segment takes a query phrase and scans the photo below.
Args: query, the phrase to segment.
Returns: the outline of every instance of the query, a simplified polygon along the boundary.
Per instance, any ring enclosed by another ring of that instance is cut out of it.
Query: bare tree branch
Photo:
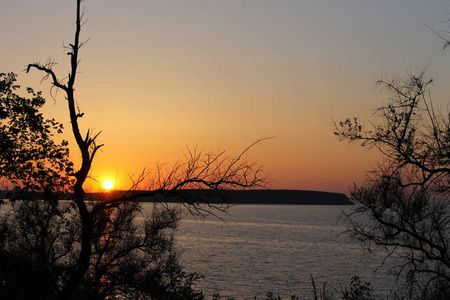
[[[414,285],[423,279],[425,283],[421,288],[421,292],[427,292],[431,288],[437,287],[441,297],[448,297],[450,293],[450,120],[450,114],[437,114],[434,110],[428,87],[433,82],[422,73],[416,76],[409,74],[406,80],[395,79],[378,81],[379,85],[393,95],[388,102],[376,110],[375,119],[368,130],[356,117],[335,124],[336,130],[335,134],[342,140],[353,142],[360,142],[362,146],[374,147],[382,154],[383,162],[379,163],[375,169],[371,171],[364,185],[360,186],[355,185],[351,191],[351,198],[356,204],[355,208],[345,216],[349,223],[348,232],[355,238],[369,247],[374,246],[381,247],[389,251],[386,258],[394,254],[400,257],[394,265],[398,276],[405,273]]]

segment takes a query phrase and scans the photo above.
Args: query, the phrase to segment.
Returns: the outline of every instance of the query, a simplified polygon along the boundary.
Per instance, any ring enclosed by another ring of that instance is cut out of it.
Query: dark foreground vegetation
[[[351,200],[357,205],[345,215],[348,225],[348,233],[371,251],[383,250],[389,254],[385,257],[395,256],[391,271],[397,275],[403,288],[411,299],[450,299],[450,114],[448,106],[435,108],[431,98],[429,88],[432,81],[422,72],[416,75],[410,73],[404,78],[383,79],[378,82],[381,88],[390,94],[388,101],[377,108],[369,125],[356,118],[350,118],[336,124],[336,135],[343,140],[359,143],[364,147],[369,147],[376,150],[382,155],[382,159],[375,168],[368,173],[367,180],[361,185],[355,185],[351,190]]]
[[[53,68],[56,63],[51,60],[28,64],[26,72],[40,72],[50,83],[52,96],[63,95],[67,106],[68,120],[78,156],[82,159],[76,167],[70,160],[68,142],[57,136],[63,132],[63,125],[52,118],[46,119],[41,112],[45,99],[31,88],[21,90],[13,73],[0,73],[0,177],[11,189],[8,206],[0,201],[0,299],[105,299],[117,297],[132,299],[200,299],[201,293],[194,290],[193,284],[199,275],[185,273],[179,264],[178,255],[173,246],[173,233],[177,226],[181,208],[195,214],[208,214],[227,209],[227,202],[210,201],[218,191],[227,189],[264,188],[267,180],[259,166],[246,160],[246,153],[261,140],[251,145],[235,157],[229,157],[223,152],[186,151],[186,160],[174,164],[172,168],[158,167],[154,170],[143,169],[142,173],[132,179],[132,188],[124,194],[93,198],[85,190],[96,155],[104,145],[98,142],[100,134],[90,130],[82,130],[81,121],[84,115],[80,108],[84,102],[76,97],[76,79],[79,74],[80,50],[87,42],[81,39],[81,29],[85,21],[82,0],[75,0],[75,37],[65,48],[69,61],[68,68],[60,78]],[[139,200],[156,196],[163,198],[178,198],[179,206],[156,205],[147,215],[142,212]],[[179,190],[210,190],[202,195],[202,204]],[[60,201],[62,195],[70,195],[68,203]]]
[[[283,298],[272,292],[267,292],[264,297],[254,297],[253,300],[330,300],[370,300],[383,299],[380,297],[376,297],[370,282],[364,282],[357,276],[352,277],[349,285],[337,288],[329,285],[325,282],[320,286],[317,285],[313,276],[311,274],[311,296],[306,298],[300,298],[293,294],[288,298]],[[401,300],[406,299],[392,292],[391,295],[383,298],[387,300]],[[214,294],[211,300],[239,300],[237,299],[228,297],[222,297],[218,294]]]

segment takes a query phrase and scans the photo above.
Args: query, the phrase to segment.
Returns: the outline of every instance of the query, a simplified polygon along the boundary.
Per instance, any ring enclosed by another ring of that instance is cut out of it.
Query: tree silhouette
[[[167,205],[160,209],[155,208],[152,215],[145,217],[140,225],[134,218],[142,211],[138,200],[144,197],[153,197],[162,202],[168,197],[176,198],[193,213],[214,213],[214,209],[224,209],[228,206],[222,200],[221,189],[262,187],[267,181],[260,167],[246,161],[245,155],[258,141],[235,158],[227,157],[225,153],[187,151],[185,162],[179,162],[169,172],[160,167],[153,172],[144,171],[134,182],[133,187],[126,193],[109,195],[106,199],[90,199],[83,188],[98,150],[104,145],[97,142],[99,134],[88,130],[83,134],[79,126],[83,113],[79,111],[75,101],[75,86],[78,70],[80,48],[86,43],[79,40],[84,16],[81,6],[82,0],[76,0],[76,24],[74,40],[67,48],[70,59],[70,71],[66,79],[61,80],[53,70],[54,62],[28,64],[26,72],[35,69],[44,73],[44,79],[49,79],[53,88],[63,93],[67,102],[72,133],[81,156],[81,166],[76,170],[72,170],[72,164],[68,161],[67,143],[54,144],[49,129],[59,130],[60,125],[53,120],[48,122],[35,110],[35,118],[22,121],[32,129],[23,133],[23,139],[29,141],[33,147],[42,144],[43,149],[55,148],[55,154],[44,156],[46,168],[39,169],[38,174],[32,172],[25,178],[20,178],[25,185],[31,179],[36,191],[57,191],[62,184],[67,184],[72,197],[69,204],[56,201],[18,201],[12,203],[13,214],[1,220],[1,258],[11,262],[9,270],[17,270],[11,278],[6,281],[7,273],[0,272],[4,281],[3,296],[8,297],[15,296],[14,284],[24,279],[23,268],[31,269],[30,274],[38,276],[46,283],[24,291],[33,292],[35,298],[83,299],[104,297],[119,294],[134,298],[167,299],[201,299],[201,294],[193,292],[192,285],[198,275],[184,273],[178,264],[177,255],[173,248],[173,231],[176,227],[178,219],[177,211]],[[9,161],[2,161],[2,175],[17,184],[16,176],[25,176],[26,172],[15,172]],[[19,152],[6,157],[14,157],[25,166],[38,165],[37,156]],[[34,129],[34,119],[39,119],[44,129],[40,129],[42,143],[30,137]],[[38,92],[27,107],[38,109],[44,102]],[[136,190],[141,182],[148,182],[147,190]],[[14,129],[23,125],[10,124],[3,127]],[[55,176],[55,182],[48,180],[49,176]],[[20,144],[16,148],[26,151]],[[46,177],[40,181],[39,173]],[[20,256],[28,258],[21,261]]]
[[[391,97],[387,103],[376,110],[373,121],[367,127],[356,118],[346,120],[336,124],[336,134],[340,139],[352,142],[360,142],[362,146],[373,148],[382,153],[382,161],[369,173],[366,182],[361,186],[355,185],[351,191],[351,198],[358,205],[346,215],[350,225],[349,231],[353,237],[370,247],[380,246],[388,250],[388,256],[396,256],[394,268],[399,276],[404,275],[414,292],[419,293],[421,300],[435,293],[440,297],[448,298],[450,294],[450,119],[450,113],[438,113],[433,106],[428,88],[432,81],[422,73],[415,75],[409,74],[407,79],[379,80],[379,86],[391,93]]]
[[[33,192],[43,191],[64,193],[71,184],[70,175],[73,171],[73,167],[68,157],[69,152],[66,141],[56,144],[51,137],[62,132],[64,126],[53,119],[45,119],[39,110],[45,103],[45,99],[41,97],[41,92],[34,92],[32,88],[27,88],[27,93],[31,98],[22,97],[16,93],[20,91],[20,86],[16,84],[16,75],[12,73],[0,73],[0,172],[0,177],[8,178],[14,186],[20,186],[22,191]]]

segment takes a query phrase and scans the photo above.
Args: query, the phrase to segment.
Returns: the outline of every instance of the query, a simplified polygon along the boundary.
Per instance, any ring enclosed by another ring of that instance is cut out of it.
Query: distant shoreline
[[[181,190],[179,193],[189,198],[198,199],[195,203],[202,203],[201,199],[209,198],[211,202],[225,202],[231,204],[255,204],[290,205],[354,205],[345,194],[340,193],[304,190],[284,190],[266,189],[264,190],[226,190],[216,191],[212,193],[208,190]],[[178,198],[172,197],[164,198],[160,196],[154,197],[142,197],[138,202],[180,202]],[[0,191],[0,199],[7,199],[7,194],[11,191]],[[107,193],[117,195],[124,194],[128,191],[119,191],[117,190]],[[88,193],[90,196],[95,197],[104,193]],[[70,195],[59,197],[64,199],[70,198]],[[131,193],[139,193],[144,191],[134,191]]]
[[[237,204],[277,204],[284,205],[288,204],[301,205],[354,205],[345,194],[339,193],[317,191],[295,190],[234,190],[232,191],[228,191],[230,199],[230,203]]]

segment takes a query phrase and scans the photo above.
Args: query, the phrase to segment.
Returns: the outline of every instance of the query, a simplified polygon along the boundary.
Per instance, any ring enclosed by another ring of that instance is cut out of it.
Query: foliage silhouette
[[[186,274],[180,266],[177,254],[173,247],[173,233],[177,225],[180,207],[164,205],[166,197],[176,198],[192,213],[213,214],[216,209],[223,210],[228,207],[222,196],[222,189],[262,187],[267,181],[260,167],[246,161],[246,154],[259,140],[234,158],[227,157],[225,152],[186,151],[186,161],[175,164],[171,170],[165,170],[161,165],[151,172],[144,170],[133,182],[132,189],[123,193],[111,193],[102,199],[89,197],[84,188],[96,154],[103,145],[97,142],[99,134],[88,130],[83,134],[80,128],[80,120],[83,116],[75,100],[75,86],[78,70],[80,48],[86,43],[79,40],[84,17],[81,6],[82,0],[76,0],[76,24],[74,40],[67,49],[70,60],[70,72],[66,79],[60,80],[53,70],[54,62],[28,64],[26,71],[37,70],[44,73],[44,79],[49,79],[53,89],[62,92],[66,99],[72,133],[81,157],[80,166],[75,170],[69,159],[67,143],[55,144],[53,132],[60,133],[63,127],[54,120],[45,120],[39,110],[45,102],[40,93],[35,93],[29,89],[32,99],[21,98],[15,94],[14,74],[2,75],[1,87],[4,91],[0,115],[2,123],[2,151],[0,165],[0,176],[8,179],[18,192],[14,194],[7,213],[0,215],[0,260],[8,263],[6,268],[0,269],[1,285],[0,295],[4,297],[46,299],[101,299],[118,295],[134,299],[202,299],[202,293],[194,290],[194,283],[199,278],[199,274]],[[162,204],[154,208],[150,216],[137,216],[142,213],[138,200],[144,197],[156,197]],[[62,192],[70,192],[70,202],[59,201],[57,195]],[[22,282],[30,283],[23,289]],[[140,189],[147,182],[145,190]],[[39,278],[39,282],[30,279]]]
[[[370,283],[368,282],[362,282],[360,278],[357,276],[355,276],[351,278],[351,282],[349,286],[350,287],[347,287],[343,288],[342,293],[343,297],[341,298],[344,300],[374,300],[373,293],[373,288],[372,288]]]
[[[22,97],[16,93],[20,91],[20,86],[16,84],[16,75],[12,73],[0,73],[0,177],[4,177],[10,180],[14,186],[20,187],[22,191],[33,192],[45,191],[49,193],[66,193],[72,183],[70,176],[73,171],[73,166],[68,157],[69,153],[67,141],[62,141],[58,145],[52,138],[63,131],[63,126],[54,119],[45,119],[39,110],[45,103],[45,99],[41,96],[41,92],[35,92],[30,88],[26,89],[31,98]]]
[[[351,191],[351,198],[357,205],[346,216],[349,223],[349,233],[355,238],[363,243],[370,249],[377,246],[388,250],[387,258],[395,255],[393,270],[409,284],[412,297],[426,299],[431,291],[439,290],[440,297],[446,298],[450,297],[450,198],[450,113],[437,113],[433,106],[428,88],[432,81],[422,73],[415,75],[409,74],[406,79],[395,78],[391,80],[382,80],[378,82],[381,88],[391,93],[391,98],[374,112],[374,121],[367,126],[355,118],[346,120],[336,124],[336,134],[340,139],[357,143],[375,149],[382,154],[382,160],[368,175],[366,182],[361,186],[355,185]]]
[[[330,285],[325,281],[322,285],[322,287],[317,287],[314,277],[310,274],[313,300],[334,300],[338,299],[347,300],[372,300],[377,299],[374,295],[370,282],[362,282],[360,278],[357,276],[352,277],[350,284],[343,287],[341,285],[341,290],[339,293],[337,289]],[[256,300],[260,299],[263,300],[283,300],[281,296],[269,291],[265,293],[265,297],[261,298],[254,296],[253,299]],[[235,300],[235,298],[229,297],[225,298],[216,293],[213,296],[212,300]],[[311,298],[300,298],[294,294],[293,294],[288,298],[292,300],[309,299]],[[393,297],[392,300],[406,300],[406,298]]]

